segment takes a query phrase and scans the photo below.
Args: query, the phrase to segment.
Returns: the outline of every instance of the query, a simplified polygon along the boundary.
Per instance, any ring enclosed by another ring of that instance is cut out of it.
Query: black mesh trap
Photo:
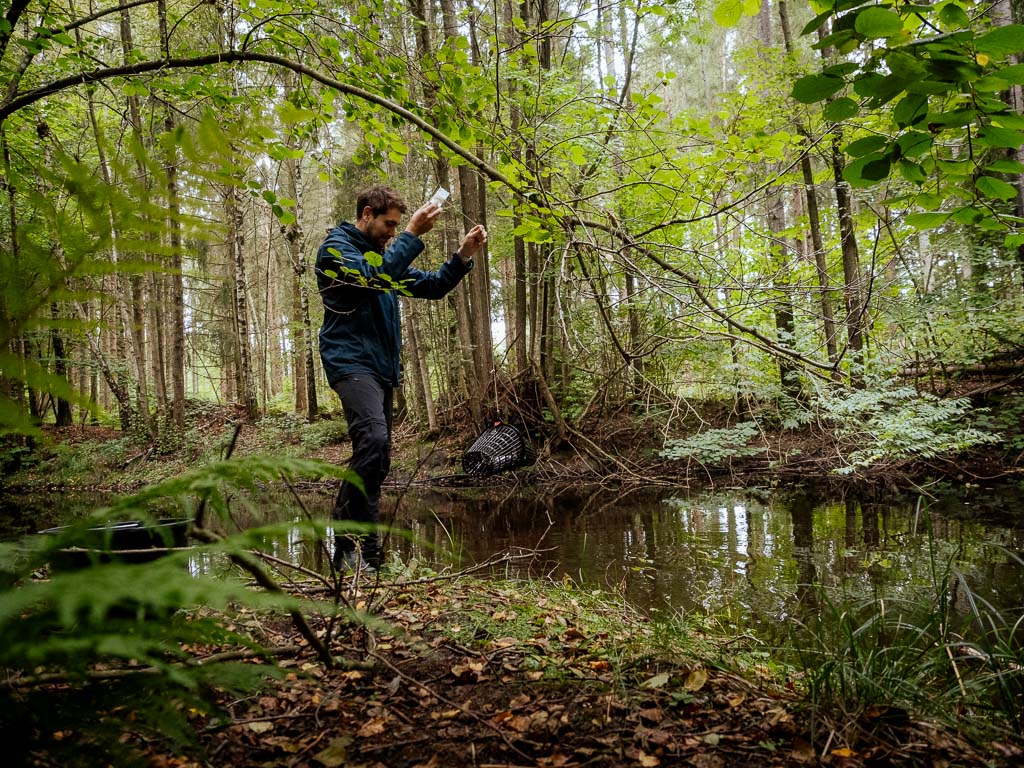
[[[462,463],[464,472],[470,476],[485,477],[532,463],[536,458],[536,454],[522,433],[514,426],[501,422],[497,422],[482,433],[463,456]]]

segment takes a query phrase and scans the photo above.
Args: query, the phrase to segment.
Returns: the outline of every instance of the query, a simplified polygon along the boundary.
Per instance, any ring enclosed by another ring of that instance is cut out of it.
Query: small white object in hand
[[[449,191],[440,186],[430,198],[429,202],[441,208],[450,195]]]

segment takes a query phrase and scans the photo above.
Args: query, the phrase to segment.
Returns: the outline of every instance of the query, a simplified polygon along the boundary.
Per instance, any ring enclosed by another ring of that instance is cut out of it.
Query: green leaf
[[[854,99],[847,97],[841,97],[828,104],[823,111],[823,117],[827,120],[833,122],[840,122],[856,116],[860,110],[858,104]]]
[[[1007,200],[1016,196],[1018,190],[1013,185],[991,176],[981,176],[976,181],[976,187],[984,196],[1002,200]]]
[[[1024,245],[1024,234],[1008,234],[1004,240],[1004,245],[1009,248],[1018,248]]]
[[[854,161],[845,168],[842,175],[845,180],[855,187],[869,187],[887,176],[891,167],[889,158],[879,154],[873,153]]]
[[[992,74],[997,78],[1006,82],[1019,85],[1024,83],[1024,64],[1015,64],[997,70]]]
[[[920,184],[927,181],[928,176],[920,165],[909,160],[901,159],[898,164],[902,176],[906,180],[912,183]]]
[[[850,144],[843,150],[853,157],[860,157],[869,153],[876,152],[886,145],[888,141],[886,137],[877,135],[873,135],[856,140]]]
[[[831,8],[821,13],[805,25],[801,32],[801,36],[805,36],[820,28],[825,21],[833,15],[833,11]]]
[[[1015,160],[1003,159],[992,162],[985,166],[984,170],[991,172],[998,173],[1019,174],[1024,173],[1024,163]]]
[[[738,23],[743,14],[743,4],[742,0],[722,0],[716,7],[713,13],[716,23],[723,27],[729,28]]]
[[[897,125],[902,128],[907,127],[921,120],[927,113],[928,100],[927,96],[920,94],[907,94],[895,107],[893,111],[893,118]]]
[[[996,28],[982,35],[975,40],[975,47],[978,52],[996,56],[1001,56],[1024,51],[1024,25],[1012,24]]]
[[[969,206],[965,206],[953,212],[950,218],[957,223],[966,226],[972,225],[983,217],[983,213],[976,208]]]
[[[898,34],[903,28],[903,20],[898,14],[888,9],[876,6],[863,9],[856,17],[855,28],[858,33],[869,39],[886,38]]]
[[[916,56],[912,55],[904,50],[897,49],[892,51],[887,52],[885,56],[885,61],[891,73],[907,79],[922,78],[926,75],[927,69],[924,63]]]
[[[899,148],[901,155],[906,158],[917,157],[929,151],[934,143],[934,139],[931,134],[920,131],[908,131],[898,138],[896,143]]]
[[[863,166],[861,174],[862,178],[868,181],[880,181],[888,177],[891,170],[891,162],[888,157],[884,156],[874,159],[872,159]]]
[[[978,135],[978,141],[987,146],[995,148],[999,148],[1016,149],[1024,145],[1024,133],[1004,128],[1000,128],[992,126],[988,126]]]
[[[846,83],[843,79],[829,75],[813,74],[799,78],[794,85],[791,94],[792,98],[802,103],[811,104],[822,100],[834,94],[843,88]]]
[[[949,3],[942,8],[938,17],[941,22],[948,27],[955,28],[964,28],[969,26],[970,22],[969,18],[962,7],[954,3]]]
[[[913,213],[906,216],[904,220],[908,225],[920,230],[936,228],[944,224],[950,217],[950,213],[946,212],[924,212],[922,213]]]
[[[364,254],[365,259],[370,266],[377,268],[381,267],[383,262],[382,255],[374,251],[369,251]]]

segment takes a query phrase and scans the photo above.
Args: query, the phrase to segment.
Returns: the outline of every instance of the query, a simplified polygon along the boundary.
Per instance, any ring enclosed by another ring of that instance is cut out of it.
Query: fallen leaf
[[[831,751],[831,755],[839,757],[850,758],[858,756],[856,752],[846,747],[841,747],[843,748],[838,748]]]
[[[274,727],[273,723],[265,721],[256,721],[254,722],[250,722],[246,724],[249,730],[259,734],[271,731]]]
[[[331,740],[327,747],[315,755],[315,759],[327,768],[339,768],[347,763],[347,749],[350,745],[352,741],[351,737],[346,735]]]
[[[468,662],[470,663],[459,665],[454,665],[451,669],[451,673],[459,683],[474,683],[478,681],[484,668],[484,664],[477,662]]]
[[[802,763],[812,763],[816,761],[816,754],[813,746],[805,740],[799,738],[794,740],[793,747],[790,753],[790,757],[797,762]]]
[[[684,684],[685,689],[692,692],[695,692],[701,689],[707,681],[707,675],[706,671],[700,668],[694,668],[689,674]]]
[[[670,676],[668,673],[662,673],[652,677],[641,683],[639,687],[643,689],[655,689],[663,687],[669,682]]]
[[[746,699],[746,695],[742,693],[737,693],[727,697],[727,701],[730,707],[738,707],[744,703]]]
[[[642,709],[637,712],[638,716],[642,719],[655,724],[661,723],[664,716],[663,712],[658,708],[651,708],[647,709]]]
[[[601,671],[609,669],[610,665],[608,661],[602,660],[595,660],[588,663],[590,669],[597,671]]]
[[[509,727],[520,733],[525,733],[530,729],[531,719],[526,716],[513,716],[508,722]]]
[[[646,768],[653,768],[660,765],[660,760],[655,756],[647,754],[640,750],[637,758],[640,765]]]
[[[361,726],[356,735],[360,737],[365,738],[377,735],[381,733],[385,730],[386,719],[382,717],[376,717],[370,719]]]
[[[712,753],[701,753],[692,757],[690,761],[694,768],[724,768],[725,764],[723,758],[716,754]]]
[[[647,741],[658,746],[664,747],[672,743],[674,739],[671,733],[667,731],[658,729],[646,731],[646,737]]]
[[[710,746],[718,746],[721,740],[721,735],[717,733],[706,733],[702,738],[704,743]]]

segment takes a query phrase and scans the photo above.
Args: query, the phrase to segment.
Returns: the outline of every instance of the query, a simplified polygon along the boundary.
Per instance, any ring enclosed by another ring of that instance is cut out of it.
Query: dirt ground
[[[761,684],[681,656],[624,654],[622,649],[651,631],[642,616],[626,614],[618,627],[597,633],[575,620],[571,603],[544,605],[531,635],[517,634],[522,601],[506,587],[477,583],[472,592],[444,583],[413,592],[395,591],[378,613],[391,629],[348,628],[334,647],[339,667],[328,671],[302,651],[282,661],[291,673],[258,696],[222,701],[227,719],[196,715],[193,722],[207,756],[175,755],[150,744],[148,759],[153,766],[208,765],[377,768],[526,767],[696,766],[703,768],[742,766],[1020,765],[1024,755],[1018,746],[995,744],[985,756],[954,733],[910,720],[906,713],[891,710],[864,713],[862,721],[837,734],[824,722],[812,723],[794,686]],[[276,625],[264,639],[279,647],[302,647],[287,625]]]

